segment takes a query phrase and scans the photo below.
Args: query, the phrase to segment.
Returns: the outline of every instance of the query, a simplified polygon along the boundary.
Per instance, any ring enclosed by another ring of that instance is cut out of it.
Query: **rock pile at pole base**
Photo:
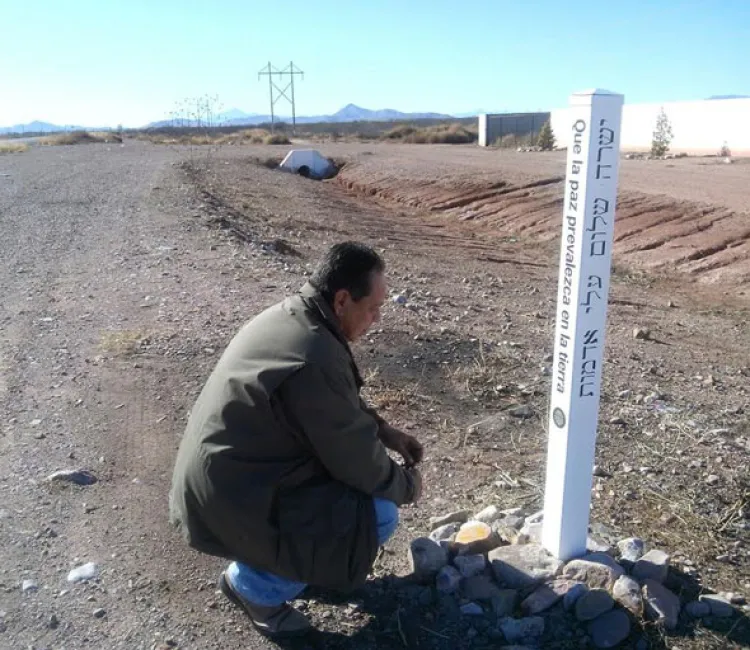
[[[544,636],[566,626],[562,622],[578,627],[578,633],[589,637],[590,644],[597,648],[615,648],[636,634],[637,622],[644,619],[669,631],[676,629],[681,620],[733,616],[738,613],[729,598],[707,593],[686,601],[672,590],[675,574],[670,568],[670,556],[662,549],[650,549],[638,538],[623,539],[613,546],[594,539],[589,540],[589,553],[565,563],[551,556],[540,544],[542,512],[525,516],[518,509],[504,510],[490,506],[472,516],[465,510],[432,519],[430,536],[413,539],[408,556],[414,579],[435,589],[439,600],[448,607],[457,608],[461,616],[476,620],[491,638],[511,644],[537,645]]]

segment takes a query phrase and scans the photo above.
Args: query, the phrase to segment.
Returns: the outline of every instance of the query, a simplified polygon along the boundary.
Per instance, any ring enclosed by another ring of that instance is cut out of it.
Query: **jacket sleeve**
[[[364,399],[360,397],[360,408],[366,413],[375,419],[377,424],[379,426],[385,422],[384,418],[381,417],[374,408],[367,403]]]
[[[378,422],[362,408],[362,402],[348,394],[350,390],[343,382],[316,365],[307,365],[282,383],[278,390],[277,398],[290,425],[303,434],[317,457],[333,478],[369,495],[390,500],[399,505],[413,501],[414,490],[412,477],[390,457],[378,437]]]

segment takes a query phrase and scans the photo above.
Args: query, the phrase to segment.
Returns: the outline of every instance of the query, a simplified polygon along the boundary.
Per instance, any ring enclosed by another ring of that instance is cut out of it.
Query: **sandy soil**
[[[190,552],[167,525],[166,500],[172,465],[187,414],[215,360],[240,324],[300,285],[322,249],[343,237],[367,240],[384,251],[393,289],[408,297],[407,306],[389,303],[381,325],[355,350],[368,381],[367,394],[389,420],[417,434],[427,445],[423,502],[402,511],[402,526],[381,557],[365,590],[350,595],[308,594],[300,603],[321,631],[293,648],[497,648],[487,623],[463,619],[450,603],[407,581],[406,549],[411,538],[428,531],[428,518],[445,510],[495,505],[541,507],[556,269],[554,225],[527,238],[478,218],[462,221],[451,208],[429,210],[414,192],[417,181],[449,193],[475,177],[460,162],[490,160],[493,153],[460,148],[347,146],[324,151],[350,161],[337,181],[318,183],[272,171],[256,163],[282,151],[233,147],[218,152],[207,174],[189,175],[177,163],[191,154],[129,141],[124,148],[101,145],[39,149],[0,160],[0,220],[5,237],[0,267],[0,367],[0,648],[272,648],[214,590],[222,562]],[[735,283],[695,284],[681,271],[663,278],[618,268],[613,278],[597,461],[592,518],[601,537],[642,536],[650,545],[670,551],[686,598],[701,589],[750,594],[748,363],[748,308]],[[652,627],[634,629],[628,648],[645,636],[649,648],[741,648],[750,644],[750,625],[745,615],[704,626],[682,621],[677,633],[665,637]],[[518,154],[481,182],[525,185],[561,173],[562,158]],[[562,622],[548,630],[540,648],[588,648],[585,629]],[[44,477],[61,468],[88,468],[100,481],[87,487],[48,484]],[[89,560],[101,565],[100,580],[75,586],[65,582],[69,569]],[[390,176],[401,178],[376,201],[362,199],[365,183],[383,184]],[[506,408],[528,403],[534,417],[513,419]],[[685,182],[683,201],[706,201],[692,182]],[[706,169],[708,175],[747,173],[742,166]],[[653,340],[634,340],[633,327],[650,327]],[[678,166],[700,163],[678,161],[655,172],[678,176]],[[623,194],[629,197],[628,165],[623,166]],[[39,589],[22,592],[22,581],[33,580]],[[640,163],[644,185],[655,175]],[[740,201],[718,205],[736,214]],[[550,169],[531,171],[543,159]]]

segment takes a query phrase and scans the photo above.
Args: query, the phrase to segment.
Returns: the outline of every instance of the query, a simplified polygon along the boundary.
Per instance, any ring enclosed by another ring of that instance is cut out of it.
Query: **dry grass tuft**
[[[127,357],[132,356],[138,353],[147,339],[145,333],[139,331],[127,330],[117,331],[107,331],[102,334],[99,346],[102,352],[113,357]]]
[[[142,133],[137,138],[149,141],[155,144],[178,145],[276,145],[280,144],[287,145],[291,143],[287,136],[281,133],[270,133],[267,129],[253,128],[230,133],[186,134],[162,133]]]
[[[408,125],[397,126],[381,136],[383,140],[417,144],[463,144],[475,142],[477,138],[477,132],[460,124],[444,124],[420,128]]]
[[[0,145],[0,154],[21,153],[26,151],[29,149],[28,145],[24,143],[2,142]]]
[[[106,132],[73,131],[68,133],[63,133],[45,137],[39,140],[40,144],[48,146],[74,145],[96,143],[107,143],[122,142],[121,136],[116,133]]]
[[[288,137],[284,134],[280,133],[274,133],[268,135],[264,140],[264,144],[269,145],[287,145],[292,144]]]

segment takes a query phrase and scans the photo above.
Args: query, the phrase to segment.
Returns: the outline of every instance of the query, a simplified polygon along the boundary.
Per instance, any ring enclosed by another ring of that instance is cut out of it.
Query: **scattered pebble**
[[[106,610],[102,608],[98,608],[94,610],[93,611],[93,616],[96,618],[103,618],[106,614]]]
[[[98,578],[100,574],[100,570],[98,565],[92,562],[88,562],[70,571],[67,577],[67,581],[74,583],[91,580],[94,580]]]
[[[47,481],[54,482],[54,481],[67,482],[85,486],[93,484],[97,482],[97,479],[95,475],[87,470],[60,470],[54,472],[47,477]]]
[[[460,610],[463,615],[474,616],[480,616],[484,614],[483,608],[478,604],[473,602],[469,602],[461,606]]]
[[[633,333],[633,338],[637,340],[649,340],[651,336],[651,331],[647,328],[634,328]]]
[[[22,592],[26,593],[27,592],[38,591],[38,585],[36,581],[31,579],[24,579],[21,585]]]

